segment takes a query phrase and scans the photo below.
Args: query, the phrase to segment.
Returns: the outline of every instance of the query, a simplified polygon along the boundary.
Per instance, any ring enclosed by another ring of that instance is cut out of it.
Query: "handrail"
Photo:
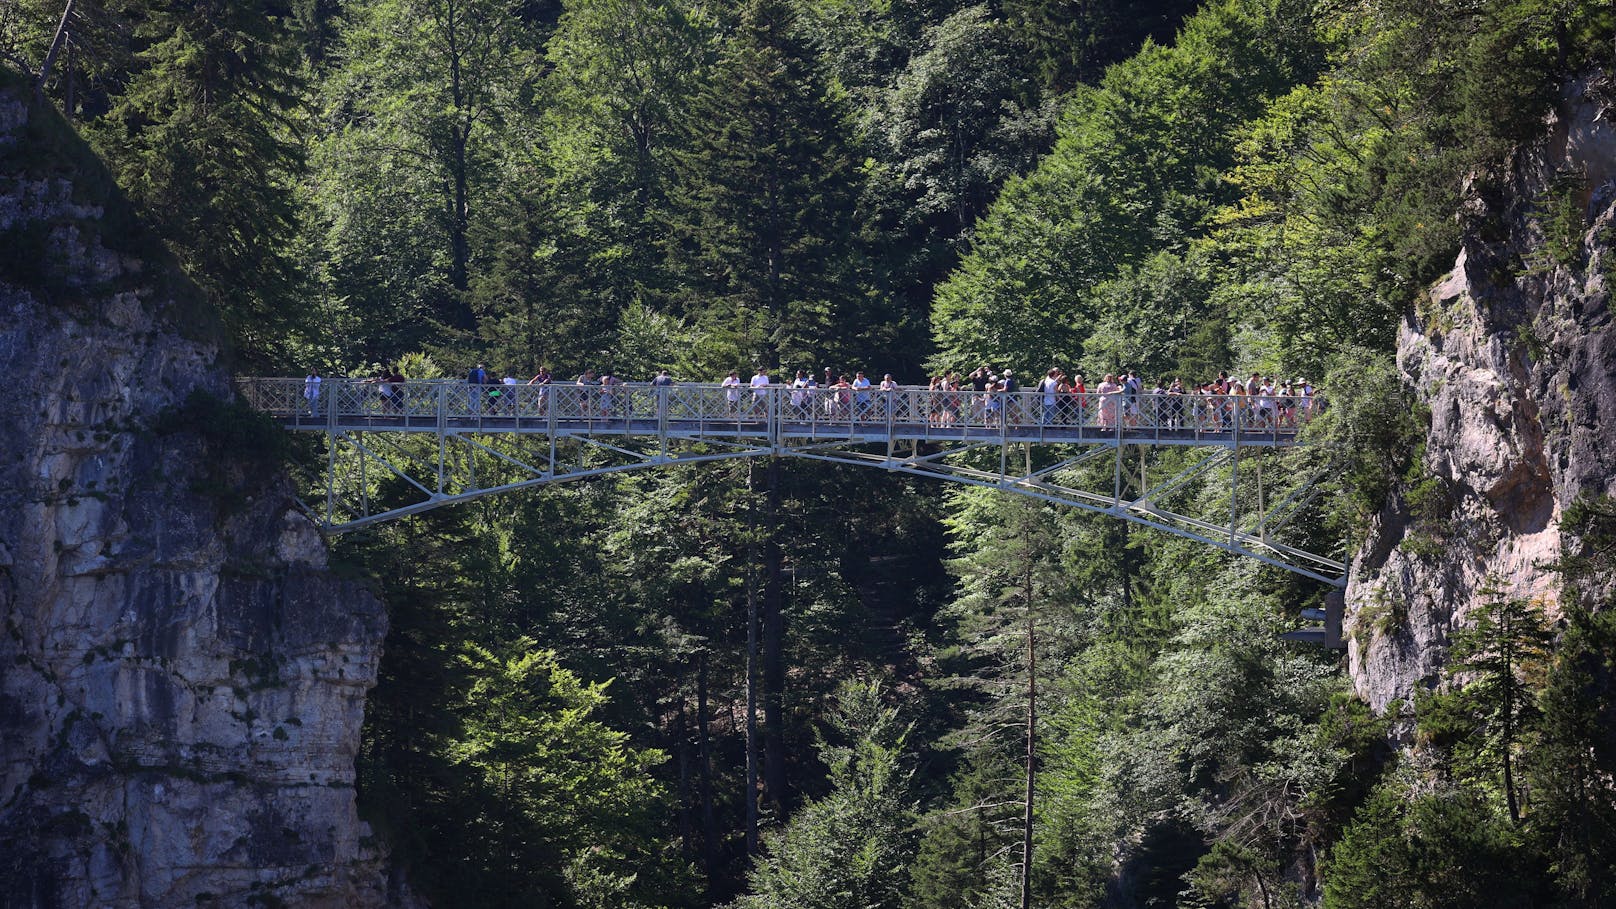
[[[771,385],[764,388],[725,387],[715,383],[586,385],[477,385],[448,380],[411,380],[399,383],[339,378],[312,383],[300,378],[239,378],[236,385],[248,405],[289,422],[294,428],[325,429],[330,422],[344,426],[430,431],[477,429],[504,432],[627,433],[653,435],[723,427],[735,434],[773,439],[806,435],[831,437],[957,439],[979,432],[1062,441],[1074,439],[1144,442],[1238,439],[1241,443],[1290,441],[1325,404],[1322,396],[1088,393],[1013,392],[933,389],[912,386],[891,390]]]

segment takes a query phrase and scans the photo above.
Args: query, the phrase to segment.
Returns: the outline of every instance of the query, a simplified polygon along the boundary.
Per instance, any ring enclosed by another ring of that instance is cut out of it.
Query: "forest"
[[[1295,541],[1347,557],[1388,497],[1402,497],[1439,525],[1441,491],[1420,466],[1425,416],[1400,384],[1393,357],[1400,320],[1459,250],[1461,193],[1541,127],[1564,83],[1612,61],[1616,6],[1606,0],[325,0],[12,0],[0,8],[0,59],[32,71],[53,58],[44,92],[95,148],[218,313],[237,375],[460,377],[478,361],[501,376],[606,369],[634,380],[716,381],[733,369],[890,372],[907,385],[978,366],[1208,380],[1218,372],[1309,377],[1332,402],[1311,432],[1348,452]],[[392,622],[359,756],[359,809],[433,906],[994,909],[998,907],[1616,906],[1616,609],[1570,607],[1558,623],[1500,588],[1454,643],[1443,686],[1380,716],[1354,694],[1339,652],[1281,642],[1329,587],[1177,537],[1009,496],[822,464],[746,460],[633,473],[440,509],[336,538],[334,559],[380,591]],[[1593,543],[1556,568],[1568,590],[1596,589],[1616,566],[1616,506],[1591,500],[1564,516]],[[311,451],[291,451],[286,465],[312,484]]]

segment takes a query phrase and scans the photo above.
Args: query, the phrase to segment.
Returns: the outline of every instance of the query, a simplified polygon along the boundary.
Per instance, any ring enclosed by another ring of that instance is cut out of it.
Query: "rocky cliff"
[[[1506,592],[1540,599],[1553,617],[1560,585],[1545,565],[1558,557],[1564,544],[1559,519],[1577,496],[1616,494],[1616,332],[1611,329],[1610,288],[1616,269],[1616,109],[1605,76],[1570,85],[1539,142],[1520,150],[1494,173],[1478,175],[1465,194],[1462,249],[1453,270],[1416,306],[1399,333],[1398,364],[1408,385],[1429,410],[1429,427],[1422,456],[1428,480],[1386,508],[1352,567],[1346,618],[1351,676],[1357,689],[1378,711],[1435,683],[1445,658],[1449,633],[1475,607],[1490,579]]]
[[[96,161],[49,109],[30,106],[24,91],[0,81],[0,370],[7,388],[0,396],[0,750],[0,906],[382,905],[392,900],[381,857],[355,812],[354,769],[366,693],[375,678],[386,614],[367,589],[330,571],[322,538],[296,508],[275,459],[243,449],[256,438],[250,418],[229,405],[228,375],[194,294],[132,217]]]

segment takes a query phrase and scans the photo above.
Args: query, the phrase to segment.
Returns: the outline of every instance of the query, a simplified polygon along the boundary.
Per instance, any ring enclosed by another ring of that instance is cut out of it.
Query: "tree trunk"
[[[1512,824],[1519,826],[1521,818],[1515,787],[1512,761],[1514,700],[1509,694],[1510,689],[1506,688],[1506,694],[1504,714],[1504,729],[1502,747],[1503,773],[1507,805]]]
[[[450,269],[450,282],[457,291],[466,291],[469,286],[469,242],[467,236],[469,228],[469,212],[467,163],[469,139],[469,130],[462,131],[458,126],[453,130],[452,167],[453,193],[450,228],[452,259]],[[464,324],[457,327],[470,328],[471,324]]]
[[[1033,815],[1034,809],[1037,707],[1035,622],[1033,605],[1032,554],[1028,551],[1025,582],[1028,687],[1025,770],[1025,791],[1023,827],[1022,871],[1020,909],[1031,909],[1031,893],[1033,850]]]
[[[456,293],[449,306],[448,321],[453,327],[469,330],[475,327],[475,321],[464,299],[464,293],[469,287],[469,200],[468,151],[472,125],[465,111],[465,104],[460,45],[455,5],[452,1],[447,7],[445,24],[450,72],[450,87],[453,110],[450,128],[450,162],[451,194],[448,226],[451,249],[450,282]]]
[[[76,0],[68,0],[41,67],[36,84],[36,93],[42,97],[52,68],[56,57],[67,37],[70,20]]]
[[[765,471],[766,493],[765,503],[764,592],[762,603],[762,673],[764,728],[764,774],[765,794],[777,813],[783,813],[787,798],[784,702],[785,672],[783,601],[784,595],[782,550],[778,540],[777,512],[780,495],[780,471],[778,459],[769,458]]]
[[[675,750],[678,772],[679,827],[682,857],[687,861],[692,859],[695,834],[692,812],[692,775],[689,721],[687,709],[687,702],[681,678],[674,734]]]
[[[709,722],[708,680],[707,653],[703,651],[698,656],[697,679],[697,728],[702,830],[702,861],[710,895],[718,884],[719,866],[718,850],[719,834],[714,798]]]
[[[750,460],[747,467],[748,532],[748,554],[746,574],[746,664],[745,755],[746,759],[745,826],[746,851],[749,856],[758,854],[758,768],[757,687],[759,642],[758,633],[758,604],[756,578],[757,549],[755,500],[752,494],[754,489],[754,468]]]

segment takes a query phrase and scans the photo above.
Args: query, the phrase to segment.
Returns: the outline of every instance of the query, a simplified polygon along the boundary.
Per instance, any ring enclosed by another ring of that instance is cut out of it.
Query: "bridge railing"
[[[1011,393],[905,387],[896,390],[773,386],[761,389],[713,384],[643,385],[476,385],[444,379],[396,383],[340,378],[322,380],[317,386],[297,378],[242,378],[237,385],[247,403],[298,428],[355,427],[385,430],[660,433],[689,434],[718,431],[761,437],[773,431],[792,436],[892,436],[945,439],[1000,433],[1021,438],[1037,436],[1056,441],[1119,439],[1177,441],[1247,435],[1290,439],[1323,406],[1320,397],[1171,394],[1045,394],[1036,390]]]

